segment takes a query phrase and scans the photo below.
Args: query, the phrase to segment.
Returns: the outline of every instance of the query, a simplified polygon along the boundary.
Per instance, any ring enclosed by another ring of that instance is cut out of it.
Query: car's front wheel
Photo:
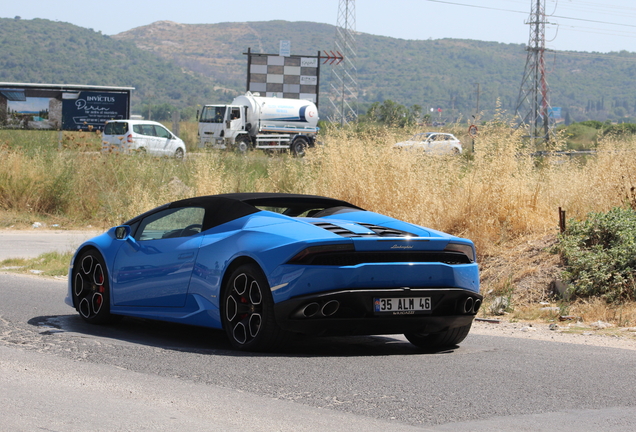
[[[244,154],[248,152],[251,148],[251,142],[248,136],[241,136],[236,139],[235,144],[235,150],[240,153]]]
[[[455,346],[465,339],[469,332],[472,324],[467,324],[469,325],[450,329],[437,333],[424,334],[420,333],[405,333],[405,337],[414,345],[423,348],[434,348]]]
[[[282,344],[286,335],[275,322],[271,292],[265,276],[260,268],[255,264],[246,264],[235,269],[227,280],[223,295],[223,307],[222,316],[223,326],[233,347],[247,351],[267,351],[275,348]]]
[[[75,262],[73,266],[72,285],[73,298],[74,304],[83,319],[89,323],[98,324],[108,323],[114,318],[110,313],[110,293],[108,276],[106,267],[102,256],[95,250],[89,250],[82,253]]]

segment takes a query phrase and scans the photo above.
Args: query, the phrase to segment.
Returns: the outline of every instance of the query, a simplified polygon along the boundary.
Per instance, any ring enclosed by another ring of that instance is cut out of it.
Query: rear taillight
[[[448,252],[452,252],[464,254],[468,258],[470,262],[476,262],[476,256],[475,251],[473,247],[467,244],[450,243],[445,247],[444,251]]]
[[[132,134],[130,134],[126,136],[126,141],[129,143],[133,143],[133,139]]]
[[[313,258],[319,255],[332,254],[346,253],[355,251],[355,247],[350,242],[345,244],[333,244],[314,246],[309,247],[296,254],[292,259],[288,261],[288,264],[307,264],[311,262]]]

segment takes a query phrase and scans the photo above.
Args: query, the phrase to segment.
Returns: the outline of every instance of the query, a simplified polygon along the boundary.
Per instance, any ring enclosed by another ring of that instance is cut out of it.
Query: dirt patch
[[[514,242],[507,242],[504,248],[500,248],[495,255],[484,257],[480,264],[482,293],[487,297],[509,296],[516,306],[525,306],[547,301],[553,299],[552,288],[554,281],[559,279],[559,276],[563,269],[559,256],[549,251],[557,243],[556,234],[551,234],[538,237],[526,237]]]
[[[511,337],[523,339],[541,340],[558,342],[636,350],[636,327],[626,328],[619,328],[612,326],[604,327],[606,323],[593,323],[589,324],[579,323],[551,323],[529,322],[511,322],[505,319],[501,319],[496,322],[475,321],[470,333],[494,336]]]
[[[563,301],[555,292],[555,282],[559,282],[561,273],[564,269],[559,256],[550,251],[558,240],[555,233],[540,236],[522,238],[514,242],[509,242],[493,256],[484,257],[480,263],[482,293],[484,297],[484,304],[471,331],[480,334],[544,340],[630,349],[636,349],[636,304],[610,305],[599,299],[580,299],[570,302]],[[508,307],[500,314],[494,314],[491,306],[503,298]]]

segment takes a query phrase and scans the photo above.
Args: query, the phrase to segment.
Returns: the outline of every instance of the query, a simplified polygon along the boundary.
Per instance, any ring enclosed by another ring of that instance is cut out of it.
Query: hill
[[[358,80],[361,92],[360,101],[363,105],[388,99],[406,105],[420,104],[424,109],[442,107],[445,116],[465,118],[476,112],[477,104],[487,117],[492,115],[497,106],[514,113],[527,56],[525,45],[452,39],[428,40],[407,40],[357,33],[356,38],[357,48]],[[133,41],[138,47],[175,62],[184,68],[197,72],[239,92],[245,89],[246,59],[245,53],[249,47],[254,52],[277,53],[279,40],[290,40],[293,54],[314,55],[317,51],[333,49],[335,27],[327,24],[279,21],[188,25],[163,21],[115,35],[115,39]],[[551,88],[551,105],[562,109],[573,120],[628,120],[636,115],[636,87],[632,85],[636,75],[636,53],[623,52],[606,54],[578,52],[554,52],[546,54],[548,81]],[[321,80],[323,93],[329,88],[330,66],[323,66]]]
[[[133,110],[138,109],[142,103],[168,103],[179,106],[200,103],[214,97],[214,84],[212,80],[181,69],[173,63],[137,47],[133,43],[123,40],[118,40],[94,31],[66,23],[38,19],[28,20],[0,19],[0,82],[11,82],[129,86],[135,87],[132,96]]]
[[[279,40],[290,40],[293,54],[316,55],[318,51],[333,49],[335,27],[327,24],[279,21],[190,25],[161,21],[111,36],[69,24],[38,19],[32,20],[0,19],[0,81],[63,83],[133,86],[133,110],[139,111],[142,104],[166,104],[193,109],[203,103],[226,102],[245,90],[247,49],[264,53],[278,53]],[[491,117],[498,106],[505,111],[514,112],[527,55],[524,45],[453,39],[425,40],[407,40],[357,33],[357,61],[361,110],[375,101],[391,100],[402,105],[421,105],[424,109],[443,108],[443,119],[466,118],[475,113],[478,103],[484,118]],[[562,107],[563,115],[574,121],[593,120],[636,121],[636,53],[627,52],[613,53],[558,52],[546,54],[552,107]],[[330,82],[330,65],[322,65],[321,70],[321,98],[326,97]]]

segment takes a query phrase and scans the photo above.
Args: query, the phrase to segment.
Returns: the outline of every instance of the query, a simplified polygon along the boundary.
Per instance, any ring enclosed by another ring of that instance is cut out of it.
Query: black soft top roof
[[[354,210],[364,210],[345,201],[319,196],[296,194],[274,193],[230,193],[189,198],[165,204],[142,214],[126,222],[125,225],[131,225],[143,218],[156,212],[166,209],[188,207],[202,207],[206,209],[206,215],[203,230],[261,211],[258,207],[265,207],[286,208],[285,215],[295,216],[314,209],[347,208]]]

